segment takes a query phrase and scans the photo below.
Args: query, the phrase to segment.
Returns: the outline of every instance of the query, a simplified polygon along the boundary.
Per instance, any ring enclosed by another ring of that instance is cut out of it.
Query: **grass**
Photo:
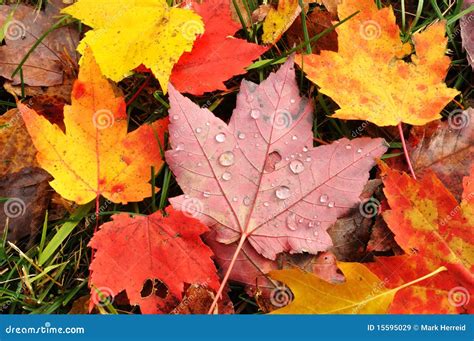
[[[88,282],[90,257],[90,250],[87,246],[95,227],[94,215],[95,207],[91,204],[75,208],[74,212],[65,214],[61,220],[51,221],[46,216],[40,233],[32,246],[28,248],[22,242],[15,245],[8,242],[4,233],[0,242],[0,307],[4,313],[48,314],[53,313],[67,313],[75,301],[89,294]],[[448,86],[457,88],[461,93],[457,100],[449,105],[442,114],[446,115],[452,110],[467,106],[473,90],[470,80],[472,73],[462,50],[459,32],[459,18],[468,11],[462,11],[461,2],[451,1],[420,0],[416,1],[401,0],[393,3],[399,24],[403,29],[403,39],[408,42],[414,33],[439,20],[447,20],[452,66],[446,81]],[[144,123],[166,116],[169,105],[154,79],[146,79],[147,75],[135,75],[120,84],[130,103],[128,107],[129,118],[132,129]],[[168,167],[164,166],[152,179],[150,187],[151,198],[140,203],[121,206],[100,199],[100,223],[107,221],[111,215],[117,212],[129,212],[135,214],[149,214],[168,206],[168,198],[182,193]],[[356,121],[348,122],[333,119],[329,116],[337,109],[337,105],[330,99],[322,94],[298,72],[298,79],[302,92],[311,97],[317,103],[314,121],[314,137],[328,142],[344,137],[352,138],[352,132],[362,124]],[[309,42],[316,41],[327,32],[315,37],[310,37],[303,21],[304,43],[294,48],[287,45],[284,39],[248,68],[248,73],[245,78],[258,82],[264,79],[292,52],[311,52]],[[221,118],[228,119],[234,107],[239,84],[243,76],[227,81],[230,91],[192,98],[195,102],[207,107]],[[239,312],[257,312],[255,301],[245,294],[241,287],[233,285],[232,298]],[[391,130],[379,128],[369,124],[370,130],[390,141],[390,149],[385,158],[400,157],[400,140]],[[253,42],[258,42],[262,24],[253,24],[247,29],[244,24],[239,36]],[[0,109],[2,113],[15,106],[13,99],[4,90],[0,90]],[[258,7],[258,0],[244,0],[245,13],[237,12],[242,24],[246,16]],[[101,308],[101,313],[132,313],[136,311],[131,308],[106,305]],[[146,80],[148,89],[155,89],[153,93],[140,90]],[[40,8],[44,4],[41,0],[28,2]],[[64,23],[61,19],[54,25],[59,26]]]

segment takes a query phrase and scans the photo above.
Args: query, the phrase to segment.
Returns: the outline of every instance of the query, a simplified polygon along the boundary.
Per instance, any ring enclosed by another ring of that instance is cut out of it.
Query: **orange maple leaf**
[[[72,95],[72,104],[64,107],[64,116],[65,132],[25,105],[17,103],[28,131],[38,152],[37,156],[38,164],[55,178],[50,184],[62,196],[79,204],[84,204],[101,195],[115,203],[126,203],[130,201],[140,201],[151,195],[149,182],[152,166],[159,170],[163,163],[159,147],[163,145],[164,132],[167,127],[167,120],[161,120],[149,125],[144,125],[127,134],[127,117],[125,101],[116,88],[111,85],[102,75],[89,50],[85,55],[78,79],[74,84]]]
[[[385,186],[384,191],[391,209],[385,212],[383,216],[388,225],[395,235],[395,239],[407,254],[413,254],[407,262],[398,262],[398,268],[404,267],[403,273],[396,275],[405,280],[409,280],[418,273],[432,270],[440,266],[448,267],[448,272],[440,282],[430,288],[447,291],[458,286],[467,293],[474,294],[474,279],[472,273],[474,266],[474,247],[472,230],[474,226],[474,192],[472,186],[474,179],[474,166],[471,170],[471,175],[465,178],[465,184],[462,202],[459,204],[454,197],[445,187],[432,171],[428,171],[422,179],[416,181],[407,174],[390,169],[387,165],[381,164],[383,181]],[[387,267],[397,261],[380,260]]]
[[[431,121],[441,118],[440,112],[459,92],[454,89],[448,88],[444,82],[451,60],[445,55],[447,39],[445,37],[445,22],[440,22],[429,27],[424,32],[413,34],[413,42],[417,53],[408,57],[412,51],[411,45],[400,41],[400,32],[392,8],[384,8],[379,10],[373,0],[346,0],[338,8],[339,18],[345,18],[359,11],[352,19],[337,28],[339,52],[322,51],[320,55],[297,56],[296,62],[307,74],[308,78],[322,88],[320,91],[333,99],[341,107],[333,117],[351,120],[367,120],[379,126],[397,125],[401,122],[417,125],[423,125]],[[403,57],[412,59],[408,62],[404,61]]]

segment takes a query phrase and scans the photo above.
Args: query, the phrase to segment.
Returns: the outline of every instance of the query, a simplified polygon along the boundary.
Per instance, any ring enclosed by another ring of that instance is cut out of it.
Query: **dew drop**
[[[295,231],[297,228],[296,217],[294,213],[293,213],[289,215],[286,220],[288,229]]]
[[[238,197],[236,196],[235,195],[232,199],[233,202],[237,202],[238,201]]]
[[[322,224],[319,222],[320,221],[316,222],[316,226],[320,226]]]
[[[175,121],[179,119],[179,116],[177,115],[173,115],[172,119],[173,117],[173,121],[174,119]]]
[[[253,109],[250,114],[251,118],[256,119],[258,119],[260,116],[260,111],[255,109]]]
[[[270,203],[269,205],[269,202],[265,202],[264,201],[263,206],[268,207],[269,207]]]
[[[184,197],[185,199],[189,199],[191,197],[189,195],[185,195]]]
[[[328,195],[324,194],[320,196],[319,200],[322,204],[323,203],[327,202],[328,198]]]
[[[182,143],[178,143],[176,147],[176,151],[179,151],[184,150],[184,144]]]
[[[246,196],[245,196],[243,200],[243,204],[246,206],[249,206],[251,202],[251,201],[250,197]]]
[[[358,154],[361,154],[362,153],[362,149],[360,147],[357,151]]]
[[[309,149],[305,146],[303,149],[303,152],[307,152],[308,150]]]
[[[307,162],[311,162],[312,158],[311,160],[311,157],[308,157],[304,160]]]
[[[308,227],[313,227],[314,225],[314,224],[311,220],[308,224]]]
[[[291,196],[291,192],[289,187],[285,186],[280,186],[282,187],[277,188],[275,192],[277,198],[281,200],[284,200],[290,197]]]
[[[295,135],[293,135],[292,138],[293,141],[297,140],[297,136]]]
[[[238,138],[242,140],[245,139],[246,136],[245,133],[239,133],[238,136]]]
[[[225,167],[226,167],[230,166],[234,164],[234,156],[233,152],[230,151],[226,151],[221,154],[219,158],[219,164]]]
[[[199,134],[200,133],[202,132],[202,129],[198,127],[198,128],[195,129],[195,132]]]
[[[344,147],[348,150],[350,150],[352,147],[352,145],[348,144]]]
[[[289,166],[291,171],[295,174],[299,174],[303,172],[305,168],[303,163],[301,161],[297,160],[292,160],[294,161],[291,161]]]
[[[230,180],[232,176],[230,172],[224,172],[222,175],[222,179],[225,181],[229,181]]]
[[[335,206],[335,202],[333,201],[332,201],[328,203],[328,207],[331,208],[333,208]]]
[[[319,232],[318,234],[318,231],[314,231],[313,234],[314,236],[318,236]]]
[[[300,223],[303,223],[304,220],[301,218],[297,221]]]
[[[215,140],[219,143],[221,143],[225,141],[226,137],[227,136],[223,133],[220,133],[215,136]]]
[[[201,161],[200,163],[199,161],[197,164],[197,167],[201,167],[202,165]]]
[[[206,191],[207,192],[203,192],[203,196],[206,198],[209,198],[210,197],[210,193]]]
[[[258,134],[256,132],[254,135],[254,138],[257,138],[258,136]]]
[[[290,99],[290,103],[293,104],[297,101],[294,99]]]
[[[368,153],[364,156],[369,157],[370,155],[370,153]]]

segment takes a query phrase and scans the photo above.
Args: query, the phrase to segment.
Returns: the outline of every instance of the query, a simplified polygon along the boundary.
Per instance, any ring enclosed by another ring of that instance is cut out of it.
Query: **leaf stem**
[[[406,160],[412,176],[414,180],[416,180],[416,176],[411,162],[407,148],[406,143],[403,132],[402,124],[401,121],[398,125],[399,132],[403,148]]]
[[[213,312],[218,302],[221,297],[226,284],[227,284],[230,275],[232,271],[238,256],[246,240],[248,235],[244,233],[241,236],[239,243],[234,253],[228,268],[223,279],[214,299],[209,309],[208,314],[213,314]]]

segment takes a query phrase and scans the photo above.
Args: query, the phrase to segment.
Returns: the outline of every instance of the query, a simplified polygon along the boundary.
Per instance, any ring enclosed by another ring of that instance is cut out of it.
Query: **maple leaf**
[[[422,176],[426,170],[432,170],[443,183],[458,200],[460,198],[463,190],[462,181],[463,177],[469,175],[470,166],[474,157],[474,125],[468,123],[474,121],[474,109],[470,108],[464,111],[458,110],[453,111],[449,116],[447,121],[435,121],[420,127],[413,127],[410,131],[410,136],[407,144],[410,157],[414,170],[417,175]]]
[[[451,61],[445,54],[447,40],[445,36],[445,23],[441,22],[433,25],[422,32],[413,35],[413,40],[416,50],[416,55],[410,55],[411,61],[406,63],[402,58],[412,51],[409,43],[403,44],[400,40],[400,32],[391,7],[378,10],[374,0],[348,0],[338,6],[339,17],[344,18],[360,11],[355,17],[337,28],[339,52],[322,51],[320,55],[306,55],[297,57],[296,62],[306,73],[308,78],[322,88],[321,92],[329,96],[341,107],[333,117],[351,120],[367,120],[379,126],[397,125],[401,122],[417,125],[423,125],[431,121],[441,118],[440,112],[459,92],[446,86],[444,80]],[[321,70],[331,70],[331,72],[321,72]]]
[[[131,217],[127,214],[112,215],[112,222],[104,223],[88,244],[97,251],[91,265],[92,298],[97,287],[104,293],[114,296],[125,290],[131,305],[139,305],[142,313],[155,313],[162,312],[164,300],[158,296],[153,294],[147,297],[142,297],[141,292],[147,280],[158,280],[165,284],[169,294],[178,299],[182,298],[185,283],[194,284],[200,284],[208,288],[216,290],[220,286],[214,263],[211,258],[213,252],[200,240],[200,235],[208,231],[207,227],[195,219],[185,216],[182,212],[176,211],[169,207],[166,211],[166,217],[160,211],[148,216],[137,216]]]
[[[237,106],[228,125],[204,108],[200,108],[178,92],[170,85],[170,142],[173,149],[166,152],[167,161],[185,195],[169,199],[175,208],[188,212],[216,230],[218,242],[231,243],[240,239],[234,259],[247,239],[257,252],[270,259],[275,259],[277,253],[285,251],[296,253],[307,251],[311,253],[327,250],[332,244],[326,231],[337,218],[346,213],[359,202],[359,195],[367,180],[375,159],[387,151],[383,139],[360,138],[352,140],[342,139],[332,144],[313,148],[312,123],[312,104],[308,99],[299,97],[292,57],[277,71],[259,85],[243,80],[237,100]],[[233,267],[229,266],[228,275]]]
[[[48,1],[44,11],[37,11],[32,7],[19,4],[14,6],[0,5],[0,26],[2,30],[1,38],[5,40],[5,44],[0,47],[0,75],[7,79],[12,80],[14,84],[27,84],[33,86],[51,86],[63,83],[63,72],[75,67],[76,57],[75,49],[79,39],[79,32],[69,27],[63,27],[48,33],[39,45],[35,47],[22,67],[23,79],[18,72],[12,79],[13,73],[24,57],[42,35],[48,31],[55,21],[62,3],[60,0]]]
[[[266,17],[263,23],[263,30],[262,41],[266,44],[275,44],[281,37],[284,32],[288,29],[298,16],[301,12],[301,8],[299,4],[298,0],[279,0],[277,9],[271,8]]]
[[[117,90],[102,75],[91,54],[87,52],[84,57],[78,80],[74,84],[72,95],[72,104],[64,107],[64,121],[66,133],[33,110],[18,102],[18,107],[34,144],[38,151],[37,158],[38,164],[55,178],[50,184],[60,195],[79,204],[84,204],[101,195],[115,203],[126,203],[130,201],[139,201],[151,195],[149,182],[151,166],[158,170],[162,164],[160,148],[163,144],[163,136],[167,126],[167,120],[161,120],[149,125],[144,125],[127,135],[127,120],[126,107],[123,97],[115,95]]]
[[[420,283],[415,284],[407,288],[396,293],[388,312],[395,314],[442,314],[465,313],[473,310],[473,302],[468,297],[474,294],[473,288],[466,285],[466,283],[460,282],[451,271],[444,271],[436,276]],[[387,288],[395,288],[406,283],[417,279],[422,274],[428,273],[432,270],[434,265],[431,259],[419,254],[413,253],[404,255],[391,257],[377,257],[374,263],[366,263],[365,265],[382,280]]]
[[[341,284],[332,284],[320,279],[312,274],[296,269],[272,271],[270,275],[273,279],[278,280],[288,285],[294,295],[294,300],[285,307],[275,310],[271,314],[383,314],[387,312],[395,294],[400,290],[438,274],[446,269],[440,268],[424,276],[395,288],[391,289],[386,288],[383,282],[363,264],[338,262],[338,266],[342,271],[347,281]],[[281,286],[279,296],[291,295],[288,288]]]
[[[446,266],[457,280],[469,286],[473,286],[474,280],[472,275],[474,258],[474,245],[472,235],[472,229],[474,225],[474,193],[472,186],[472,180],[474,176],[474,167],[472,168],[470,177],[465,181],[465,191],[463,195],[463,201],[459,205],[454,197],[444,186],[432,171],[428,171],[421,180],[416,181],[407,174],[392,170],[386,164],[381,164],[383,182],[385,186],[384,191],[389,203],[391,210],[384,212],[383,216],[389,227],[395,235],[395,240],[406,253],[416,252],[429,260],[427,267],[431,270],[440,266]]]
[[[118,0],[110,1],[80,0],[62,11],[73,16],[94,29],[87,32],[78,49],[81,53],[89,46],[92,50],[95,58],[105,76],[115,81],[120,81],[136,68],[142,64],[151,70],[158,80],[164,92],[167,92],[167,85],[173,67],[183,53],[191,51],[196,36],[204,31],[201,18],[190,10],[179,8],[170,8],[164,0]]]
[[[202,5],[192,2],[193,9],[202,17],[205,27],[205,33],[196,39],[192,51],[183,54],[173,69],[171,77],[171,82],[178,91],[185,92],[195,95],[201,95],[206,92],[217,90],[227,90],[223,82],[233,76],[245,73],[245,67],[267,50],[267,47],[249,43],[244,40],[231,37],[234,33],[240,29],[240,25],[232,20],[229,0],[207,0]]]

